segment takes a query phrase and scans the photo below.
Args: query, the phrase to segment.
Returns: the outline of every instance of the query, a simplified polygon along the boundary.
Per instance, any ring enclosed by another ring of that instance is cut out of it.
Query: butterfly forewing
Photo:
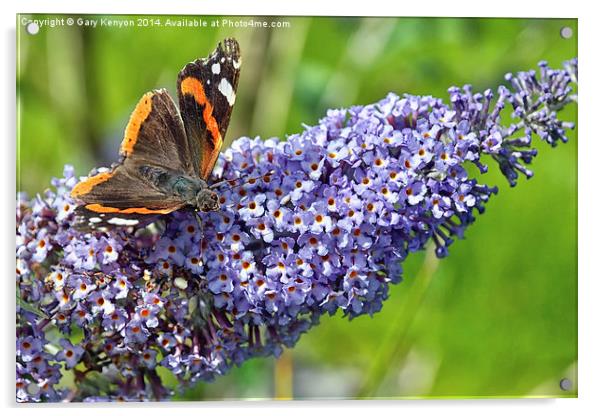
[[[199,176],[206,180],[210,175],[219,154],[228,125],[235,100],[238,83],[241,60],[239,46],[235,39],[226,39],[218,45],[213,54],[206,58],[197,60],[185,66],[178,76],[178,93],[181,113],[189,143],[190,154]]]
[[[184,202],[177,198],[151,186],[151,184],[141,178],[131,166],[130,162],[115,166],[111,171],[102,172],[83,181],[74,187],[71,194],[74,198],[84,203],[77,208],[76,212],[77,222],[82,225],[87,225],[91,228],[95,228],[100,225],[122,225],[138,225],[141,216],[148,217],[162,215],[175,211],[183,206]]]

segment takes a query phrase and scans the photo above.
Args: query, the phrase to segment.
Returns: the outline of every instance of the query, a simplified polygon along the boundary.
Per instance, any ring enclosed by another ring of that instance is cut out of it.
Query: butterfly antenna
[[[231,189],[233,189],[244,185],[250,182],[251,181],[260,179],[265,177],[266,176],[270,176],[276,172],[273,170],[266,173],[264,174],[259,176],[248,178],[242,182],[238,184],[234,185],[232,185]],[[238,179],[233,179],[223,180],[219,182],[213,184],[208,188],[210,189],[214,189],[226,183],[230,183],[244,178],[236,178]]]

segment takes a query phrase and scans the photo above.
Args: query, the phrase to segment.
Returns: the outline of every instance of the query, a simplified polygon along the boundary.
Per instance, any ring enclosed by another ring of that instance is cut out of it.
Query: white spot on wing
[[[230,106],[233,106],[234,102],[235,102],[236,96],[231,84],[229,83],[227,79],[223,78],[222,78],[218,86],[218,90],[225,96]]]
[[[212,73],[218,75],[216,74],[220,74],[221,69],[220,64],[221,63],[216,63],[211,66]]]
[[[240,68],[241,64],[241,61],[239,60],[235,60],[237,61],[233,61],[233,67],[236,69]]]
[[[139,221],[134,219],[127,219],[115,217],[108,220],[108,223],[115,225],[124,226],[129,226],[136,225],[140,222]]]
[[[223,56],[221,59],[221,63],[224,63],[225,62],[225,58]]]
[[[93,224],[98,223],[102,221],[102,219],[98,217],[93,217],[89,219],[89,222]]]

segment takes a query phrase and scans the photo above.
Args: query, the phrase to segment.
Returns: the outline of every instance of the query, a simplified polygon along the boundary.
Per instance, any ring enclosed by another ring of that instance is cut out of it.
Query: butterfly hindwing
[[[120,147],[120,155],[127,161],[163,167],[169,170],[192,174],[196,174],[190,152],[189,145],[181,118],[171,97],[165,89],[148,92],[142,97],[133,111],[125,131],[124,138]]]
[[[198,175],[205,180],[209,177],[218,157],[229,122],[232,110],[236,97],[241,61],[239,46],[235,39],[225,39],[209,57],[197,60],[185,66],[179,74],[177,87],[181,113],[189,145],[190,157]]]
[[[84,204],[78,208],[76,216],[87,221],[91,229],[103,225],[107,222],[112,225],[132,225],[144,216],[153,217],[171,212],[183,206],[186,202],[153,185],[140,171],[140,166],[155,166],[171,172],[179,172],[191,175],[195,174],[192,162],[189,157],[188,146],[183,125],[175,104],[165,89],[147,93],[141,98],[131,115],[120,148],[121,162],[112,169],[88,178],[77,184],[72,191],[71,196]]]

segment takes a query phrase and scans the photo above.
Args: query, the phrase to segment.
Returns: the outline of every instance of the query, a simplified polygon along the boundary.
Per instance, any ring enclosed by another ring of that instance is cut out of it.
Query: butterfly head
[[[196,203],[197,209],[204,212],[217,211],[220,207],[218,195],[213,191],[207,188],[202,188],[196,195]]]

